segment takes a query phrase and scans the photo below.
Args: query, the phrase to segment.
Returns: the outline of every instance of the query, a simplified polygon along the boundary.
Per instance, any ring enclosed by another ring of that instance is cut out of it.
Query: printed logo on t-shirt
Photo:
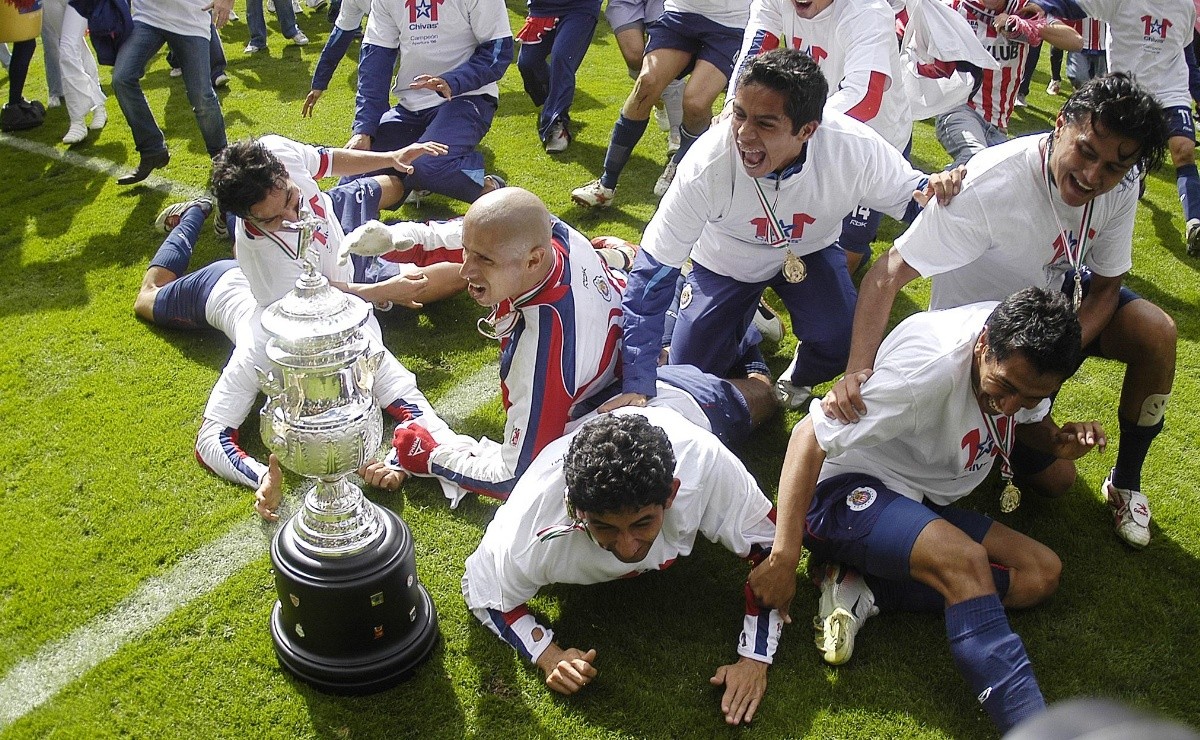
[[[1149,15],[1143,15],[1140,19],[1144,24],[1144,40],[1156,43],[1162,43],[1173,24],[1169,19],[1163,18],[1155,18]]]
[[[853,511],[861,511],[867,508],[873,504],[877,498],[877,493],[873,488],[867,487],[860,487],[855,489],[847,495],[846,502],[849,508]]]
[[[426,19],[435,24],[438,20],[438,7],[445,0],[406,0],[406,6],[409,11],[409,21],[411,25],[417,23],[422,19]]]
[[[806,213],[794,213],[792,217],[792,224],[787,224],[782,219],[778,219],[778,226],[784,237],[791,241],[798,241],[802,239],[804,227],[815,222],[815,218]],[[763,242],[771,242],[772,238],[769,227],[770,223],[768,217],[764,216],[749,220],[755,228],[755,239]]]

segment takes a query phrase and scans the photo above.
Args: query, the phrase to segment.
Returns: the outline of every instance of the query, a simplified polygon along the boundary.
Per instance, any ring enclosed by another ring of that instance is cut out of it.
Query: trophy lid
[[[263,328],[272,338],[274,344],[286,352],[302,355],[318,354],[325,350],[344,345],[346,339],[366,323],[370,314],[369,304],[361,299],[330,286],[328,281],[306,259],[303,272],[294,289],[264,310],[261,321]]]

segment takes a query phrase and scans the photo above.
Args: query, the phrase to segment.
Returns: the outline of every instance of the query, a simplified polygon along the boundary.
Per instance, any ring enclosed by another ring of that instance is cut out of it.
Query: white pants
[[[83,124],[86,113],[93,107],[104,103],[105,96],[100,86],[97,63],[85,40],[87,21],[64,0],[46,0],[43,4],[43,22],[45,30],[52,36],[59,39],[59,58],[63,81],[63,91],[67,110],[71,124]]]

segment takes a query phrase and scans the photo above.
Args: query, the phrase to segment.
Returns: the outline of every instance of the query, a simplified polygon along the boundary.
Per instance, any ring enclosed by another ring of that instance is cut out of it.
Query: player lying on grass
[[[614,393],[625,273],[609,267],[628,268],[635,247],[625,242],[595,250],[584,236],[550,214],[539,198],[526,191],[510,187],[484,195],[469,208],[464,219],[438,223],[371,224],[347,237],[346,248],[428,268],[432,264],[460,264],[471,297],[492,312],[478,323],[482,334],[500,341],[500,391],[506,415],[505,430],[500,444],[485,440],[476,445],[446,444],[428,438],[420,426],[398,429],[397,460],[405,470],[450,481],[469,490],[503,500],[538,453],[566,430],[571,423]],[[770,413],[769,380],[764,376],[758,381],[742,379],[741,392],[768,410],[756,416],[756,424]],[[674,376],[663,379],[687,385]]]
[[[1107,443],[1104,431],[1097,422],[1070,423],[1060,428],[1047,418],[1048,399],[1074,370],[1080,353],[1080,324],[1067,300],[1062,294],[1029,287],[1003,301],[916,314],[897,326],[881,346],[875,371],[861,387],[871,412],[854,425],[826,418],[815,400],[807,417],[793,430],[780,478],[778,531],[771,556],[751,573],[750,584],[762,604],[787,611],[793,596],[802,542],[810,551],[810,566],[821,587],[818,645],[828,663],[840,664],[851,658],[856,634],[867,618],[883,610],[944,611],[951,655],[963,676],[1001,733],[1045,706],[1023,643],[1009,626],[1004,607],[1027,608],[1043,601],[1056,591],[1062,564],[1050,548],[987,517],[952,505],[983,483],[997,458],[1005,469],[1014,437],[1048,454],[1071,460]]]
[[[1103,485],[1118,535],[1131,546],[1142,547],[1151,539],[1149,502],[1141,490],[1141,471],[1152,442],[1161,431],[1175,372],[1177,329],[1165,311],[1121,284],[1132,265],[1132,241],[1138,194],[1135,172],[1153,171],[1164,158],[1169,134],[1161,108],[1148,91],[1121,73],[1094,78],[1065,102],[1052,133],[1031,135],[985,149],[968,161],[962,192],[951,204],[926,209],[864,277],[854,318],[852,343],[845,376],[835,387],[825,412],[850,422],[871,409],[857,394],[858,377],[871,368],[897,292],[917,276],[932,277],[931,308],[940,309],[983,300],[998,300],[1028,285],[1067,293],[1073,299],[1083,330],[1084,355],[1113,359],[1126,365],[1118,412],[1120,444],[1115,466]],[[1072,462],[1038,454],[1018,443],[1013,463],[1020,488],[1055,497],[1071,489],[1077,476]]]
[[[239,142],[226,149],[216,163],[215,188],[231,211],[247,217],[234,217],[239,261],[224,260],[186,274],[202,225],[214,205],[207,198],[170,206],[159,215],[158,227],[171,232],[150,263],[135,303],[135,313],[149,322],[177,328],[218,328],[234,342],[234,350],[211,393],[197,439],[196,454],[201,463],[226,479],[258,489],[256,509],[266,518],[274,519],[280,491],[265,484],[266,466],[249,455],[238,445],[238,430],[253,406],[259,390],[254,367],[270,367],[263,351],[266,340],[259,321],[262,309],[291,289],[301,270],[301,259],[309,259],[335,285],[368,300],[390,300],[407,305],[439,299],[462,289],[454,270],[418,270],[362,258],[351,267],[337,265],[337,251],[343,231],[378,215],[380,203],[393,203],[402,193],[386,176],[366,178],[320,193],[313,176],[352,173],[357,165],[367,170],[379,166],[379,160],[400,161],[431,150],[426,146],[410,148],[406,153],[368,153],[318,149],[277,137],[265,137],[261,141]],[[421,419],[440,439],[454,436],[416,387],[413,375],[387,351],[374,385],[379,403],[396,419]],[[301,201],[313,213],[325,217],[305,258],[298,256],[298,235],[286,224],[298,220]],[[398,486],[403,474],[377,465],[363,471],[373,485]],[[383,340],[374,316],[363,329],[381,349]]]
[[[477,550],[467,559],[462,589],[468,606],[481,622],[544,671],[549,689],[570,695],[597,679],[597,649],[561,648],[552,629],[539,623],[525,604],[544,586],[556,583],[593,584],[664,569],[691,551],[698,534],[720,543],[740,557],[757,562],[775,535],[774,508],[742,464],[717,438],[665,408],[629,408],[592,418],[573,433],[552,443],[538,456],[489,525]],[[766,689],[767,675],[783,626],[779,610],[760,609],[746,589],[746,611],[735,663],[718,667],[710,683],[725,687],[720,708],[728,724],[751,722]]]

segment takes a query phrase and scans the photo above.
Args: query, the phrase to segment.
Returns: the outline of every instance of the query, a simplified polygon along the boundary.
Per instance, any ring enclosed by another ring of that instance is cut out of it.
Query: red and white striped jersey
[[[967,102],[968,106],[978,111],[987,122],[1005,131],[1013,110],[1029,48],[1025,41],[1005,38],[993,28],[995,14],[987,12],[979,5],[968,0],[948,0],[948,4],[964,16],[976,34],[980,42],[1000,65],[998,70],[983,69],[980,89],[974,90]],[[1025,0],[1009,2],[1009,14],[1025,5]]]

